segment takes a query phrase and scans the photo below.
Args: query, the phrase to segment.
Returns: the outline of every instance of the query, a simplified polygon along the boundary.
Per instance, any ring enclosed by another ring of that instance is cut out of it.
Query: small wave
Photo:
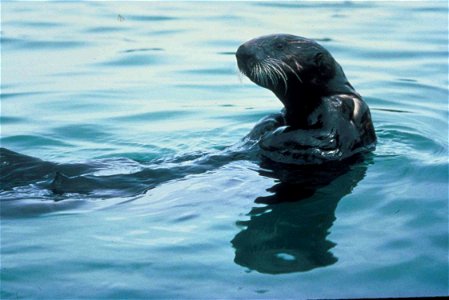
[[[177,18],[172,16],[162,15],[126,15],[124,16],[125,20],[129,20],[143,22],[152,22],[171,21],[179,19]]]
[[[145,52],[160,51],[164,51],[164,49],[163,48],[159,48],[155,47],[157,48],[141,48],[129,49],[122,51],[122,53],[126,53],[141,52]]]
[[[411,127],[394,125],[380,125],[376,131],[378,135],[379,143],[376,151],[376,155],[381,156],[389,156],[406,157],[411,161],[419,162],[421,164],[439,164],[443,162],[447,162],[447,155],[448,151],[447,144],[438,140]]]
[[[182,110],[166,110],[164,111],[155,111],[146,113],[142,113],[130,115],[128,114],[124,116],[119,116],[111,119],[117,121],[134,122],[148,122],[149,119],[153,122],[170,120],[174,119],[178,120],[184,117],[192,116],[197,114],[197,112]]]
[[[54,137],[50,137],[42,135],[15,135],[13,136],[1,137],[2,145],[9,145],[13,147],[22,148],[50,147],[72,147],[72,144],[61,139]]]
[[[213,75],[232,75],[236,73],[234,68],[210,68],[206,69],[195,69],[179,70],[178,73],[184,74],[188,74]]]
[[[1,41],[2,47],[9,48],[13,48],[16,50],[21,50],[25,51],[34,50],[40,50],[57,51],[63,49],[83,47],[87,46],[89,43],[85,41],[63,40],[34,40],[17,38],[5,37],[2,36]]]
[[[155,65],[163,63],[163,59],[159,56],[152,55],[146,54],[129,54],[131,55],[126,55],[106,61],[98,63],[103,66],[114,67],[146,67],[150,65]]]
[[[85,30],[86,33],[102,34],[109,33],[123,32],[124,31],[130,30],[131,29],[126,27],[120,26],[99,26],[95,27],[91,27]]]

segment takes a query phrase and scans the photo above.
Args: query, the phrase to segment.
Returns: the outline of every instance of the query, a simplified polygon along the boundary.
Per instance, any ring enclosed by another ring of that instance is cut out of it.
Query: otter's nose
[[[253,56],[253,54],[248,45],[244,44],[243,44],[237,49],[236,56],[237,60],[240,61],[246,61]]]

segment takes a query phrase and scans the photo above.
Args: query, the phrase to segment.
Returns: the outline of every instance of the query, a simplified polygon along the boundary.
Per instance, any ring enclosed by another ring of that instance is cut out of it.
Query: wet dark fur
[[[259,37],[249,41],[240,46],[236,54],[239,70],[255,83],[272,91],[286,107],[281,113],[269,117],[261,121],[254,130],[258,131],[269,122],[271,128],[277,129],[264,132],[259,143],[263,156],[276,162],[292,164],[319,164],[331,161],[340,161],[359,153],[373,150],[377,141],[368,106],[348,81],[342,69],[329,52],[313,40],[287,34],[278,34]]]

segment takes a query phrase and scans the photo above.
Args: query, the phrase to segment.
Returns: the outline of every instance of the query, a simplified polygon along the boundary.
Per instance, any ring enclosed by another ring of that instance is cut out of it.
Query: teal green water
[[[259,119],[282,108],[275,96],[238,75],[234,54],[238,46],[250,38],[270,33],[283,32],[318,39],[342,65],[351,83],[370,106],[379,142],[372,157],[301,201],[270,205],[256,203],[258,199],[273,196],[278,181],[260,174],[258,165],[248,160],[234,161],[203,173],[170,180],[134,197],[112,196],[94,197],[87,194],[68,194],[63,200],[34,184],[1,191],[1,299],[148,298],[321,298],[425,296],[448,295],[448,7],[446,1],[376,2],[344,2],[85,2],[1,2],[1,147],[56,163],[103,163],[96,175],[130,174],[155,161],[161,162],[187,153],[203,153],[222,149],[239,141]]]

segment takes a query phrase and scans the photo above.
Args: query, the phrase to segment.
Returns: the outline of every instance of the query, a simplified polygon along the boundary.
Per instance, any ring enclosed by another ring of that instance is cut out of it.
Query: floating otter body
[[[276,162],[292,164],[318,164],[346,159],[358,153],[374,150],[377,141],[368,106],[350,84],[342,69],[329,52],[313,40],[287,34],[275,34],[252,39],[239,47],[236,56],[240,71],[255,83],[272,91],[284,105],[284,109],[281,113],[270,116],[262,120],[253,131],[261,132],[266,127],[274,130],[265,130],[259,141],[262,156]]]
[[[56,194],[77,193],[90,194],[97,197],[134,195],[142,193],[164,182],[192,174],[198,174],[217,168],[235,160],[259,161],[264,170],[272,170],[270,174],[283,182],[295,184],[295,190],[300,186],[304,188],[300,195],[311,196],[316,189],[329,183],[334,177],[324,163],[345,161],[356,154],[375,149],[376,138],[368,106],[350,84],[341,68],[328,51],[312,40],[290,35],[270,35],[251,40],[242,45],[236,53],[239,69],[255,83],[274,92],[284,105],[284,110],[280,113],[268,116],[257,124],[254,128],[242,141],[221,151],[203,154],[181,156],[172,160],[155,161],[150,164],[139,165],[142,169],[134,173],[103,176],[96,175],[97,171],[108,168],[109,164],[100,162],[85,164],[56,164],[0,148],[0,164],[2,168],[0,179],[0,190],[12,190],[19,186],[33,186],[52,190]],[[301,165],[300,171],[301,176],[283,176],[291,171],[283,164]],[[316,168],[316,164],[323,164],[323,168]]]

